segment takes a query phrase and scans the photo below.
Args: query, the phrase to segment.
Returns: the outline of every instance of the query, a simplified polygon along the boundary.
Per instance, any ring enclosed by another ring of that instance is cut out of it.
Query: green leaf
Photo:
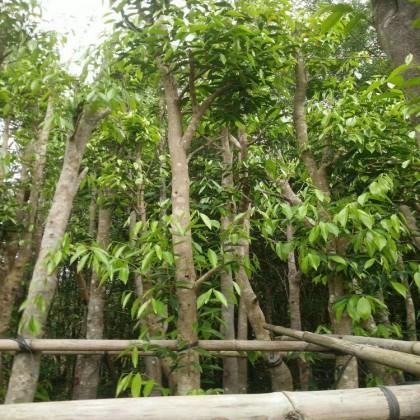
[[[116,396],[118,397],[122,391],[124,391],[127,387],[132,376],[131,372],[130,374],[124,376],[119,379],[116,391]]]
[[[119,277],[121,281],[125,284],[127,284],[129,277],[129,268],[127,263],[124,263],[120,269],[119,270]]]
[[[148,397],[151,393],[155,385],[155,383],[153,380],[149,380],[145,382],[143,388],[143,392],[142,392],[144,397]]]
[[[142,379],[140,373],[136,373],[133,378],[132,382],[131,383],[131,395],[134,397],[139,397],[140,395],[141,387],[142,383]]]
[[[38,320],[33,316],[31,316],[28,326],[28,328],[30,332],[33,336],[37,336],[40,332],[41,330],[41,326]]]
[[[394,289],[402,296],[405,298],[407,297],[407,289],[405,285],[401,283],[393,281],[391,281],[391,284]]]
[[[350,317],[356,322],[360,320],[360,316],[357,310],[357,304],[360,296],[354,295],[348,300],[346,310]]]
[[[76,268],[77,273],[81,272],[86,264],[90,256],[89,254],[85,254],[80,260],[77,265],[77,270]]]
[[[282,261],[287,261],[289,253],[293,250],[293,243],[291,242],[278,242],[275,247],[276,252],[279,257]]]
[[[319,225],[311,228],[308,239],[311,244],[315,243],[319,236],[320,232],[320,227]]]
[[[167,316],[167,312],[166,305],[162,302],[158,300],[154,299],[152,299],[152,306],[154,313],[155,313],[164,318],[168,317]]]
[[[212,294],[213,290],[214,289],[209,289],[208,291],[200,295],[197,299],[197,309],[201,308],[204,304],[207,304]]]
[[[413,277],[414,279],[414,281],[416,285],[419,289],[420,291],[420,272],[416,272]]]
[[[318,254],[308,253],[307,256],[309,264],[315,271],[317,270],[320,264],[321,260]]]
[[[235,290],[239,297],[241,294],[241,290],[239,284],[237,282],[233,281],[232,283]],[[418,274],[420,274],[419,272]]]
[[[372,259],[367,260],[364,265],[364,269],[367,269],[371,267],[376,261],[376,259],[374,258],[370,258]]]
[[[324,193],[317,189],[314,190],[316,196],[320,202],[322,202],[326,201],[326,197],[327,198],[325,194]]]
[[[123,310],[126,306],[133,293],[134,292],[130,292],[128,293],[123,297],[122,304],[122,305]]]
[[[209,217],[202,213],[200,213],[200,216],[206,226],[211,230],[212,228],[212,223]]]
[[[335,314],[336,319],[339,321],[341,320],[343,312],[346,307],[347,303],[347,299],[341,299],[334,304]]]
[[[153,258],[155,254],[155,250],[154,249],[150,251],[149,251],[142,261],[141,270],[144,273],[148,271],[150,267],[153,260]]]
[[[134,347],[131,352],[131,357],[132,363],[134,368],[137,368],[138,362],[139,352],[137,347]]]
[[[150,299],[146,301],[140,306],[140,307],[137,313],[137,319],[140,319],[142,315],[148,307],[150,305],[151,301]]]
[[[208,249],[207,254],[208,259],[210,263],[213,268],[216,268],[218,264],[218,260],[217,255],[212,249]]]
[[[365,297],[361,297],[358,301],[356,310],[361,319],[366,320],[371,316],[371,313],[372,309],[369,300]]]
[[[158,259],[161,260],[162,260],[162,250],[160,246],[161,245],[156,244],[154,247],[155,252]]]
[[[226,307],[228,306],[228,303],[225,296],[219,291],[215,289],[213,291],[216,298],[218,300]]]
[[[329,260],[330,260],[342,265],[347,266],[347,262],[343,257],[336,255],[331,255],[333,256],[329,256]]]
[[[359,219],[367,228],[372,229],[373,223],[374,222],[373,217],[362,210],[358,209],[357,213]]]
[[[339,213],[335,215],[334,220],[335,221],[339,222],[342,227],[345,228],[346,225],[348,220],[349,212],[348,207],[344,207]]]

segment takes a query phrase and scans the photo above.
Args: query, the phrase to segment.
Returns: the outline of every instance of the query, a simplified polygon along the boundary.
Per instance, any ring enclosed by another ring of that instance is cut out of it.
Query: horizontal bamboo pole
[[[328,334],[324,335],[345,340],[355,343],[360,344],[366,344],[379,347],[386,349],[398,351],[413,354],[420,355],[420,341],[406,341],[394,339],[390,339],[362,336],[346,335]],[[294,341],[299,339],[286,336],[280,336],[275,338],[284,341]],[[269,326],[268,329],[272,329]]]
[[[277,333],[282,334],[305,341],[309,343],[320,345],[327,348],[353,355],[361,359],[378,363],[391,367],[404,370],[420,377],[420,357],[414,355],[392,350],[384,349],[369,345],[352,343],[352,342],[337,338],[313,333],[305,331],[299,331],[288,328],[266,324],[266,328]]]
[[[134,346],[141,350],[150,351],[155,347],[160,347],[175,351],[179,349],[179,343],[175,340],[152,340],[148,341],[138,340],[98,340],[76,339],[27,339],[26,341],[34,352],[49,352],[53,353],[70,352],[78,353],[87,351],[92,352],[120,352]],[[292,351],[301,352],[330,352],[325,347],[299,342],[251,340],[201,340],[197,343],[197,347],[209,351],[246,351],[288,352]],[[15,340],[9,339],[0,339],[0,352],[14,352],[19,351],[19,345]]]
[[[280,392],[268,394],[192,396],[91,400],[14,404],[0,406],[0,419],[5,420],[28,420],[54,418],[54,420],[64,420],[83,419],[98,420],[179,419],[191,418],[200,420],[221,419],[239,420],[260,418],[270,420],[302,419],[325,420],[377,420],[390,418],[390,409],[383,391],[379,388],[302,392]],[[386,388],[395,396],[400,408],[400,420],[420,419],[420,385],[407,385]]]

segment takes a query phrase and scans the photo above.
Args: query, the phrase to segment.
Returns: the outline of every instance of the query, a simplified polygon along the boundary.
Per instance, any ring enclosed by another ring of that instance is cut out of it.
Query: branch
[[[188,84],[180,91],[179,95],[179,99],[182,100],[184,96],[187,92],[189,89],[189,84]],[[209,69],[205,69],[196,75],[195,76],[194,81],[198,80],[201,76],[205,74]]]
[[[229,134],[229,140],[237,149],[241,150],[242,147],[238,139],[231,134]]]
[[[220,265],[213,268],[207,272],[198,279],[196,280],[195,285],[195,290],[198,291],[200,287],[204,282],[210,278],[215,274],[216,274],[222,270],[224,266],[222,265]]]
[[[190,95],[192,106],[192,110],[193,114],[195,114],[197,110],[197,100],[195,82],[195,67],[193,58],[191,50],[188,52],[189,58],[189,66],[190,70],[189,75],[189,87]]]
[[[208,141],[204,144],[198,147],[188,155],[187,162],[190,162],[191,158],[201,150],[206,147],[210,145],[220,138],[220,136],[212,139],[208,139]]]
[[[127,26],[127,28],[132,30],[136,32],[142,32],[141,28],[138,27],[131,22],[126,14],[125,13],[123,8],[121,11],[121,15],[123,19]]]
[[[193,137],[203,116],[217,97],[221,96],[227,89],[229,89],[232,83],[227,83],[227,84],[217,89],[203,102],[197,107],[196,112],[193,113],[191,120],[182,138],[182,144],[187,152],[189,148]]]

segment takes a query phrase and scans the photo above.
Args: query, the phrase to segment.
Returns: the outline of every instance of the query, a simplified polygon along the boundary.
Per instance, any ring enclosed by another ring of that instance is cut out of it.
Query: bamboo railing
[[[420,385],[406,385],[404,386],[324,391],[296,392],[278,392],[269,394],[192,396],[114,399],[14,404],[0,406],[0,420],[28,420],[52,418],[56,420],[85,419],[95,420],[182,419],[228,419],[232,420],[247,419],[285,420],[298,419],[335,420],[373,420],[393,418],[392,414],[398,409],[400,420],[420,419]],[[390,404],[390,394],[393,402]]]

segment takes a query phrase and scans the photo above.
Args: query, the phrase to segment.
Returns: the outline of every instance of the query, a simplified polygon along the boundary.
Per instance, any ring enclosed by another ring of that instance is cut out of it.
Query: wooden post
[[[389,419],[391,413],[388,400],[384,393],[392,395],[399,406],[400,420],[420,419],[420,384],[393,387],[324,391],[300,392],[283,392],[247,395],[242,394],[143,398],[126,398],[116,399],[14,404],[0,406],[0,419],[5,420],[27,420],[49,418],[53,415],[55,420],[85,419],[96,420],[136,420],[140,418],[155,419],[179,419],[192,418],[200,420],[221,419],[240,420],[247,419],[288,420],[292,419],[343,420],[370,420]]]

